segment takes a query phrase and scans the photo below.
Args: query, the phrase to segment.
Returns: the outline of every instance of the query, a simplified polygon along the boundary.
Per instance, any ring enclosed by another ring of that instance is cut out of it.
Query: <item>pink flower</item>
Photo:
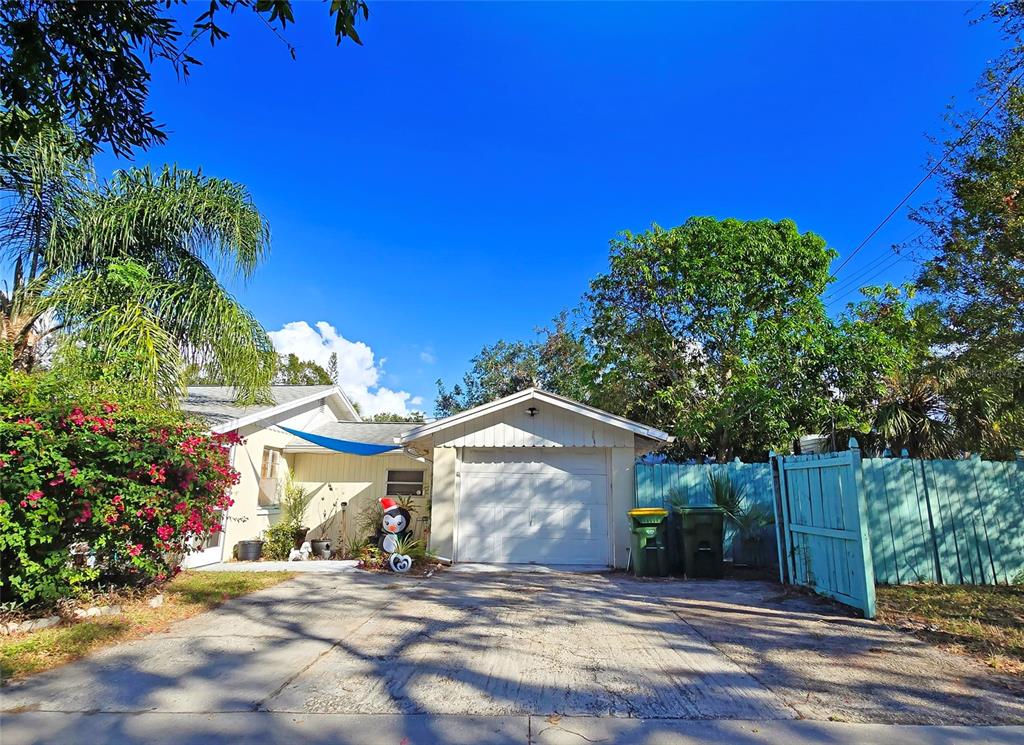
[[[135,544],[129,546],[128,553],[134,557],[140,555],[144,547],[140,544]]]
[[[80,524],[88,521],[92,516],[91,504],[86,503],[83,508],[82,512],[79,516],[75,518],[75,522]]]
[[[29,501],[34,502],[38,500],[44,496],[42,492],[38,490],[34,490],[26,495]]]
[[[77,476],[79,472],[78,469],[74,467],[70,469],[70,476],[73,477]]]
[[[67,418],[71,423],[77,426],[80,426],[84,424],[86,420],[84,413],[81,408],[76,407]]]
[[[107,524],[112,524],[116,522],[118,518],[117,514],[108,514],[104,519]]]
[[[174,505],[174,511],[179,513],[184,512],[187,508],[187,504],[184,502],[180,502]]]
[[[19,503],[22,508],[24,508],[28,506],[28,502],[24,500],[21,500],[20,503]]]
[[[122,502],[123,498],[120,494],[114,496],[111,500],[113,504],[119,504]]]
[[[102,406],[106,413],[113,413],[119,410],[119,406],[115,403],[109,402],[103,402]]]
[[[167,541],[174,533],[174,527],[166,525],[161,525],[163,526],[158,527],[156,531],[158,535],[162,540]]]
[[[151,464],[148,472],[152,483],[156,484],[166,482],[166,473],[164,468],[160,467],[155,464]]]

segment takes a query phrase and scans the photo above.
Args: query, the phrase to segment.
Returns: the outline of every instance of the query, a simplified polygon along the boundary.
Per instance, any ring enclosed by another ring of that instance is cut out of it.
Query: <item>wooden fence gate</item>
[[[852,438],[849,452],[773,457],[778,469],[778,506],[777,523],[780,527],[780,571],[784,582],[787,572],[791,583],[800,584],[862,610],[866,619],[875,618],[875,589],[865,496],[860,484],[862,478],[859,446]]]

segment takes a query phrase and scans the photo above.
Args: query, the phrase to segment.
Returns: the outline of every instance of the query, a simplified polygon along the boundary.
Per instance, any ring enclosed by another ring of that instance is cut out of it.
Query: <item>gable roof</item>
[[[345,441],[368,444],[395,446],[396,438],[413,427],[416,423],[372,422],[332,422],[316,428],[308,433]],[[299,437],[293,437],[285,447],[285,451],[309,451],[324,452],[326,449]]]
[[[358,421],[360,417],[351,403],[339,387],[331,385],[272,385],[270,389],[271,402],[241,406],[235,402],[237,390],[228,386],[190,386],[180,404],[181,410],[205,420],[212,430],[220,432],[230,431],[268,416],[273,416],[318,400],[332,397]]]
[[[652,427],[645,425],[537,388],[530,387],[516,393],[439,420],[410,429],[395,438],[396,443],[404,444],[420,438],[507,408],[535,401],[546,403],[609,425],[630,431],[639,436],[661,442],[670,442],[675,439],[669,434]]]

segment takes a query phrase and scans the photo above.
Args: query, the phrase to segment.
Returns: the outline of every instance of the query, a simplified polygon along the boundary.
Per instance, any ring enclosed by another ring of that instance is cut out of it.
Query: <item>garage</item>
[[[531,387],[507,397],[413,428],[395,439],[408,453],[432,462],[429,527],[429,550],[455,562],[625,567],[631,538],[626,512],[634,506],[634,465],[638,457],[673,439],[655,428]]]
[[[463,458],[457,522],[458,546],[457,561],[527,564],[610,565],[608,506],[607,453],[605,449],[576,449],[532,448],[528,450],[466,449]]]

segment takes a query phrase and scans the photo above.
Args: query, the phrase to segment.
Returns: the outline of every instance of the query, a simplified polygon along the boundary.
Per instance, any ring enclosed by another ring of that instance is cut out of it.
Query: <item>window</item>
[[[282,452],[276,448],[265,447],[263,453],[258,501],[259,506],[268,508],[278,506],[280,502],[280,479],[284,465],[282,461]]]
[[[280,467],[281,451],[270,447],[265,447],[263,453],[263,458],[261,470],[261,478],[268,479],[274,479],[278,478],[278,472]]]
[[[388,470],[387,475],[386,495],[391,496],[421,496],[423,492],[424,471],[420,470],[407,471],[395,470]]]

